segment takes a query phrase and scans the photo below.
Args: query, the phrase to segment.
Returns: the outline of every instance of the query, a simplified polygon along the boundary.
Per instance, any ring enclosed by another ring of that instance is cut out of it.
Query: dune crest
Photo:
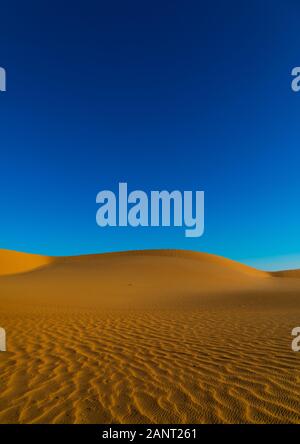
[[[224,257],[211,254],[185,250],[166,249],[164,250],[134,250],[130,251],[70,256],[64,256],[51,257],[42,255],[26,253],[2,249],[0,249],[0,276],[28,272],[44,266],[54,264],[58,265],[75,264],[81,264],[85,266],[89,263],[91,264],[104,261],[119,263],[120,261],[125,263],[134,258],[147,259],[155,258],[159,261],[165,262],[165,259],[170,259],[172,265],[172,258],[182,260],[194,261],[198,263],[200,271],[208,266],[218,271],[224,270],[233,271],[259,277],[268,277],[269,273],[245,265],[233,260],[228,259]]]

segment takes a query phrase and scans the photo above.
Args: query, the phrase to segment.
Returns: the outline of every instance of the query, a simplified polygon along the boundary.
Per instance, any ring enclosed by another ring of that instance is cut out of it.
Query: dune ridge
[[[227,259],[207,254],[174,250],[151,250],[68,257],[45,257],[1,250],[0,255],[0,324],[7,332],[7,352],[0,354],[0,423],[281,423],[300,423],[299,354],[291,351],[291,329],[300,324],[300,280],[296,277],[263,272]]]
[[[208,253],[203,253],[190,250],[186,250],[166,249],[162,250],[156,249],[146,250],[135,250],[116,252],[62,256],[48,256],[36,254],[3,249],[0,249],[0,275],[15,274],[33,270],[42,266],[56,263],[77,262],[81,262],[104,258],[139,257],[151,256],[166,257],[179,257],[183,259],[197,260],[203,262],[213,262],[222,264],[226,266],[257,274],[265,273],[248,266],[227,258]]]

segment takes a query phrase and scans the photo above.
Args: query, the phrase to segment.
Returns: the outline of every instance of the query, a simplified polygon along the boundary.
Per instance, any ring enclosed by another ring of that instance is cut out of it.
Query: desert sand
[[[7,352],[0,352],[0,423],[283,423],[300,423],[300,354],[291,350],[291,330],[300,324],[300,272],[266,273],[214,255],[180,251],[147,251],[58,258],[51,258],[0,250],[0,327],[6,328]]]

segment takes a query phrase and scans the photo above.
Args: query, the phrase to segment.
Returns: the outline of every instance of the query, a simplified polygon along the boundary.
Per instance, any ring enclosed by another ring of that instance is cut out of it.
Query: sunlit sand
[[[171,250],[167,251],[147,251],[59,258],[50,258],[0,250],[0,326],[6,330],[7,352],[0,352],[0,423],[266,423],[289,422],[300,423],[300,354],[291,350],[291,330],[300,323],[300,272],[270,273],[259,271],[220,257],[205,254]]]

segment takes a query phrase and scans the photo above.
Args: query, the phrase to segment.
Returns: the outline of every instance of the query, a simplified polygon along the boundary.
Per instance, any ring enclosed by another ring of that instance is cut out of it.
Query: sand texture
[[[265,273],[226,259],[206,254],[178,251],[147,251],[59,258],[49,258],[1,250],[0,255],[0,326],[7,331],[7,352],[0,352],[0,423],[277,423],[300,423],[300,354],[291,350],[291,330],[300,324],[300,272]]]

